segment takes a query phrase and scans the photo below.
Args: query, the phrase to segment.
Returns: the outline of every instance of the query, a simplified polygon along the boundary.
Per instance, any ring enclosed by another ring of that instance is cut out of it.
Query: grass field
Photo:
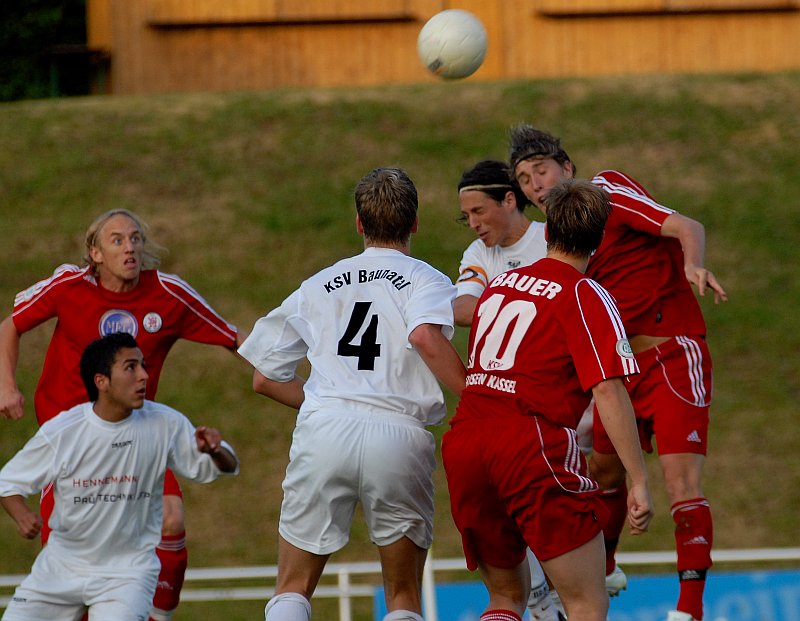
[[[703,299],[715,367],[715,397],[705,487],[716,519],[715,546],[722,548],[796,545],[800,466],[797,458],[800,330],[798,267],[800,171],[800,74],[770,75],[613,78],[540,82],[456,83],[360,90],[289,90],[264,93],[72,99],[0,105],[0,315],[10,312],[14,294],[47,275],[62,262],[80,262],[82,233],[93,216],[112,207],[130,207],[150,221],[151,236],[170,249],[162,268],[186,277],[222,314],[246,330],[317,268],[361,249],[353,224],[352,189],[362,174],[379,165],[401,165],[417,183],[421,199],[421,228],[413,243],[414,253],[453,277],[472,232],[457,225],[456,185],[462,170],[483,157],[504,157],[507,127],[526,120],[560,135],[582,177],[612,166],[639,178],[658,200],[706,223],[708,264],[729,292],[730,303],[719,306]],[[186,412],[195,422],[219,426],[242,457],[242,476],[209,486],[185,485],[191,566],[274,564],[281,480],[293,424],[293,412],[251,394],[249,368],[227,352],[183,342],[174,349],[161,380],[159,399]],[[24,421],[0,421],[0,462],[5,462],[35,430],[31,399],[50,331],[49,325],[24,336],[18,378],[30,405]],[[671,550],[672,525],[655,458],[651,459],[658,513],[650,535],[622,540],[622,550]],[[0,574],[27,572],[39,546],[18,537],[9,518],[0,515]],[[446,486],[439,469],[435,552],[440,558],[460,555],[458,538],[449,515]],[[187,604],[175,619],[260,618],[263,602],[230,605]],[[375,560],[362,525],[356,525],[350,546],[334,560]],[[463,353],[467,334],[460,330],[455,340]]]

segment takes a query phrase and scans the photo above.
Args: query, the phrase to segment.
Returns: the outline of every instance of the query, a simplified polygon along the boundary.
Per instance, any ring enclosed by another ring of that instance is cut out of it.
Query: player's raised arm
[[[704,267],[705,263],[705,229],[701,223],[679,213],[673,213],[667,217],[662,226],[661,232],[663,236],[676,238],[680,241],[684,256],[684,269],[687,280],[697,287],[700,296],[704,296],[707,289],[711,289],[714,294],[715,303],[728,300],[727,294],[712,272]]]

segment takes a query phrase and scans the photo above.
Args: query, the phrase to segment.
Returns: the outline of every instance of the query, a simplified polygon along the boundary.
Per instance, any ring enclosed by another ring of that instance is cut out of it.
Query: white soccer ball
[[[418,35],[417,44],[418,55],[424,66],[437,76],[448,79],[457,79],[466,77],[474,73],[483,62],[487,49],[487,36],[485,28],[478,18],[470,12],[459,9],[449,9],[437,13],[425,24]]]

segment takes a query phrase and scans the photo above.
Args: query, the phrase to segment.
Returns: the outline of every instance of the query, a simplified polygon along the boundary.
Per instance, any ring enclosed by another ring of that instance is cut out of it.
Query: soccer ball
[[[433,73],[441,78],[452,79],[464,78],[474,73],[483,62],[487,49],[487,35],[483,24],[470,12],[459,9],[448,9],[440,12],[433,16],[422,28],[417,38],[417,52],[422,63]]]

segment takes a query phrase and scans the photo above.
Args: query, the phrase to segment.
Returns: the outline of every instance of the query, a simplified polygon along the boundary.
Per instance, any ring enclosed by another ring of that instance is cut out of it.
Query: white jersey
[[[154,550],[161,537],[163,483],[166,467],[172,468],[177,475],[199,482],[210,482],[221,473],[210,456],[197,450],[193,425],[183,414],[159,403],[145,401],[141,409],[134,410],[128,418],[116,423],[105,421],[95,414],[91,403],[80,404],[46,422],[18,453],[0,471],[0,496],[31,496],[53,481],[55,509],[50,521],[52,531],[47,545],[40,554],[57,555],[80,573],[100,573],[106,576],[138,574],[143,571],[158,571],[160,565]]]
[[[503,272],[522,266],[531,264],[546,256],[545,224],[537,221],[531,221],[522,238],[512,245],[505,247],[498,245],[487,247],[482,240],[477,239],[468,246],[463,255],[456,284],[459,296],[468,295],[479,298],[490,281]]]
[[[439,423],[447,413],[442,392],[435,377],[408,341],[409,334],[422,323],[440,325],[445,336],[450,339],[454,333],[452,304],[456,290],[449,278],[428,264],[392,249],[371,247],[359,255],[342,260],[309,278],[277,308],[258,321],[239,351],[261,374],[275,381],[292,380],[299,361],[307,357],[311,364],[311,374],[304,387],[305,399],[300,411],[301,416],[323,409],[328,410],[389,412],[409,416],[426,425]]]

